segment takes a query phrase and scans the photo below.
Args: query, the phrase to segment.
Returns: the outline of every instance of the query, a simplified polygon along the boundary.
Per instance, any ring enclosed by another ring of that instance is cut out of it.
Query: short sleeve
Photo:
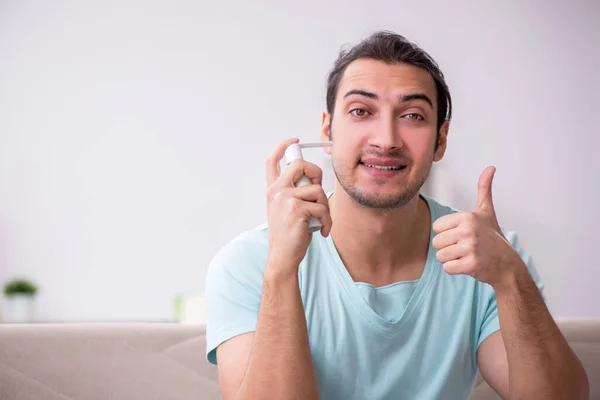
[[[267,227],[246,232],[236,238],[221,249],[212,260],[208,268],[205,289],[205,299],[207,320],[206,327],[206,357],[209,362],[216,365],[216,349],[223,342],[237,335],[254,331],[256,327],[262,290],[264,271],[266,265],[268,244]]]
[[[500,329],[497,300],[493,288],[487,284],[481,283],[479,299],[479,306],[481,311],[478,325],[479,331],[477,336],[476,349],[478,349],[483,340],[493,333]],[[535,266],[532,258],[528,252],[523,248],[516,233],[508,231],[504,231],[505,237],[522,258],[539,291],[545,299],[544,292],[544,284]]]

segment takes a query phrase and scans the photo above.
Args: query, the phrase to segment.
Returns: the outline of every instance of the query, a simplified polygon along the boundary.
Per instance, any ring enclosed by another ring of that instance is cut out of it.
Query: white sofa
[[[0,400],[176,400],[221,399],[216,368],[206,362],[204,354],[205,336],[204,326],[169,324],[73,324],[60,325],[32,324],[28,325],[0,325]],[[560,327],[585,365],[592,387],[592,399],[600,399],[600,320],[581,321],[559,321]],[[484,382],[479,381],[473,392],[472,400],[485,400],[498,398]]]

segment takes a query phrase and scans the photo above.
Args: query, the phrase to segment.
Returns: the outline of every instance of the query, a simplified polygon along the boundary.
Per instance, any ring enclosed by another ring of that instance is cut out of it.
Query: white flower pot
[[[5,298],[3,304],[2,322],[7,323],[31,323],[34,319],[34,297],[30,295],[12,295]]]

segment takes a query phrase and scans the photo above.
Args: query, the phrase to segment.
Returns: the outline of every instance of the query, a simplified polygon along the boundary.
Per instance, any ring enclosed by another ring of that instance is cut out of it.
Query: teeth
[[[394,167],[396,166],[379,166],[367,164],[363,164],[371,168],[377,169],[380,170],[398,170],[402,168],[400,166]]]

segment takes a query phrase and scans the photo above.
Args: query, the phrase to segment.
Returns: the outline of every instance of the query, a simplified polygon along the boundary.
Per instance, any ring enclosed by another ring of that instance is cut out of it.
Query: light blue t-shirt
[[[436,249],[430,244],[425,267],[421,278],[415,281],[401,282],[378,288],[364,283],[354,282],[343,264],[330,236],[325,238],[317,231],[299,268],[300,288],[307,322],[311,351],[321,398],[325,400],[376,399],[458,400],[468,399],[475,383],[477,368],[476,352],[481,342],[499,328],[496,298],[491,286],[466,275],[447,275],[436,258]],[[214,258],[208,270],[206,287],[207,327],[207,360],[216,365],[216,348],[223,342],[235,336],[255,330],[259,311],[264,271],[267,259],[268,227],[264,225],[240,235],[224,247]],[[504,231],[506,238],[522,257],[541,292],[543,285],[529,255],[521,247],[515,233]],[[432,222],[442,216],[456,211],[424,196],[429,206]],[[431,240],[436,235],[431,230]]]

